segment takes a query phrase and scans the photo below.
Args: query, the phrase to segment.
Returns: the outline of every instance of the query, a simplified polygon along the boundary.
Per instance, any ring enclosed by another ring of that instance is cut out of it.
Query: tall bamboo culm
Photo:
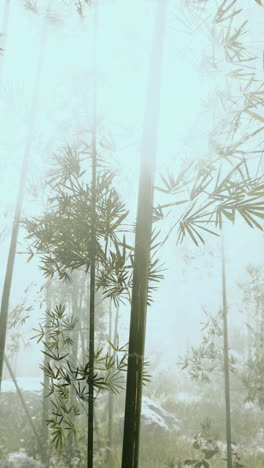
[[[6,271],[2,296],[0,316],[0,392],[3,373],[4,357],[6,339],[9,302],[13,273],[15,258],[19,227],[24,197],[29,160],[30,156],[32,142],[34,135],[35,124],[37,112],[37,106],[39,93],[41,73],[43,64],[45,40],[46,36],[46,20],[44,17],[41,36],[41,40],[37,66],[35,81],[30,109],[29,120],[29,125],[23,157],[21,173],[14,218],[11,236],[11,240],[9,250]]]
[[[49,447],[48,426],[47,421],[49,418],[49,403],[48,399],[49,389],[49,378],[45,371],[43,373],[43,395],[42,418],[42,451],[41,449],[42,457],[42,461],[45,467],[48,467],[49,463]],[[45,332],[48,333],[48,326],[49,318],[48,313],[51,308],[51,297],[50,284],[48,283],[46,287],[46,303]],[[44,368],[47,368],[49,361],[49,357],[44,353]]]
[[[141,151],[141,165],[138,197],[133,276],[128,361],[125,412],[122,460],[122,468],[138,468],[139,456],[139,445],[143,372],[146,323],[148,280],[148,275],[152,229],[153,199],[153,191],[157,145],[157,138],[160,109],[160,95],[162,68],[163,47],[167,6],[167,0],[157,1],[157,8],[150,63],[148,89]]]
[[[96,69],[97,59],[96,55],[97,35],[97,6],[95,2],[94,7],[94,29],[93,36],[94,48],[93,65],[94,69],[93,108],[93,125],[92,148],[92,171],[91,192],[92,196],[91,205],[91,241],[90,264],[90,305],[89,309],[90,313],[89,322],[89,353],[90,373],[88,393],[88,427],[87,468],[93,468],[93,457],[94,435],[94,385],[93,381],[94,371],[94,353],[95,347],[94,343],[95,337],[95,298],[96,286],[95,282],[96,268],[96,187],[97,165],[97,131],[96,127],[97,123],[97,78]]]
[[[229,351],[228,328],[227,312],[228,310],[227,303],[226,282],[225,257],[224,238],[222,237],[221,255],[222,265],[222,296],[223,318],[223,327],[224,349],[224,368],[225,390],[225,399],[226,421],[226,434],[227,456],[227,468],[232,468],[232,446],[231,423],[231,416],[230,393],[230,382],[229,359]]]
[[[113,432],[113,425],[114,403],[114,398],[113,393],[109,390],[108,401],[108,417],[107,440],[107,446],[106,461],[106,465],[111,468],[112,464]],[[112,333],[112,314],[111,305],[110,303],[109,324],[109,338],[116,348],[118,345],[118,329],[119,309],[118,304],[115,309],[114,329]],[[113,354],[113,358],[116,359],[116,353],[114,349]],[[109,355],[111,352],[111,347],[109,347]]]

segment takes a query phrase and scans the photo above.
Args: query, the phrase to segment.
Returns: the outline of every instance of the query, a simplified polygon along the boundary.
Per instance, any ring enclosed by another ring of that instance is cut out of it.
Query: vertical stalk
[[[49,383],[49,378],[45,371],[43,373],[43,396],[42,419],[42,460],[45,466],[47,467],[49,463],[49,453],[48,432],[48,428],[47,421],[49,418],[49,403],[48,399],[49,389],[48,391]],[[47,284],[46,291],[46,309],[45,328],[45,332],[48,333],[48,319],[49,321],[48,312],[50,309],[50,286],[51,285]],[[48,366],[49,361],[49,357],[44,353],[44,369]]]
[[[113,418],[113,395],[112,391],[109,391],[108,400],[108,421],[107,440],[107,447],[106,460],[109,467],[112,459],[111,449],[112,451],[112,438]]]
[[[87,468],[93,468],[93,439],[94,417],[94,385],[93,381],[94,371],[94,348],[95,316],[95,266],[96,254],[95,252],[96,248],[95,217],[96,219],[95,206],[96,174],[96,132],[94,128],[92,163],[92,215],[91,220],[92,226],[91,253],[90,276],[90,307],[89,330],[89,360],[90,366],[89,387],[88,391],[89,395],[88,406],[88,441],[87,464]]]
[[[80,280],[80,276],[76,275],[73,278],[73,285],[71,297],[72,314],[76,316],[80,319],[80,313],[82,305],[82,287],[80,290],[80,299],[78,305],[78,283]],[[71,359],[74,370],[77,367],[78,357],[78,348],[79,330],[74,335],[73,344],[71,354]],[[68,464],[69,468],[73,467],[72,462],[73,456],[74,449],[73,451],[74,435],[72,430],[69,435],[68,442]],[[70,400],[72,406],[75,401],[75,392],[72,387],[70,390]],[[72,415],[71,418],[73,423],[76,416]]]
[[[141,152],[141,168],[139,186],[135,243],[135,251],[133,276],[129,345],[125,411],[122,463],[122,468],[137,468],[139,457],[139,445],[142,391],[146,321],[148,281],[152,227],[153,201],[153,191],[157,145],[157,139],[160,103],[160,95],[162,68],[163,47],[167,4],[167,0],[157,1],[157,11],[155,24],[149,73],[149,84],[146,105]]]
[[[24,152],[17,199],[10,244],[2,296],[0,316],[0,392],[3,372],[5,344],[6,340],[9,300],[13,274],[17,242],[19,227],[25,190],[26,180],[31,149],[32,141],[33,140],[37,109],[37,104],[39,92],[42,66],[43,62],[46,27],[46,23],[44,18],[43,29],[41,39],[41,45],[39,54],[34,88],[33,92],[29,118],[29,127]]]
[[[83,360],[85,359],[86,349],[86,337],[87,333],[86,330],[88,329],[88,325],[85,314],[84,309],[81,304],[80,313],[80,321],[81,325],[80,336],[82,351],[82,356]],[[84,289],[86,288],[85,283],[86,283],[86,279],[85,274],[82,279],[82,287],[81,285],[82,290],[81,295],[84,296]],[[86,302],[86,298],[84,298],[84,302],[88,304],[88,299]],[[89,289],[89,285],[87,285],[87,292]]]
[[[227,302],[226,283],[225,260],[224,242],[224,238],[222,238],[222,292],[223,314],[223,327],[224,349],[224,368],[225,390],[225,399],[226,421],[226,434],[227,456],[227,468],[232,468],[232,447],[231,424],[231,418],[230,395],[230,387],[229,364],[229,351],[228,332],[227,309]]]
[[[93,59],[94,71],[94,81],[93,124],[92,149],[92,170],[91,193],[91,236],[90,281],[90,308],[89,331],[89,356],[90,370],[88,394],[88,438],[87,461],[87,468],[93,468],[93,456],[94,434],[94,364],[94,358],[95,318],[95,297],[96,287],[95,282],[96,260],[96,182],[97,160],[97,135],[96,131],[97,109],[97,94],[96,71],[96,55],[97,33],[97,7],[95,3],[94,8],[94,55]]]
[[[108,418],[107,439],[107,447],[106,458],[106,462],[110,467],[111,459],[112,437],[112,432],[113,410],[113,395],[111,391],[109,391],[108,398]],[[112,335],[112,305],[110,300],[109,313],[109,341],[114,343],[115,339],[115,334],[113,338]],[[110,344],[109,347],[109,354],[112,354],[112,350]]]
[[[112,342],[112,304],[110,299],[109,310],[109,341]],[[109,352],[111,351],[111,347],[109,344]]]
[[[108,446],[107,457],[108,465],[111,466],[112,458],[111,451],[112,447],[113,433],[113,421],[114,403],[113,394],[110,390],[109,392],[108,411]],[[114,328],[114,332],[113,336],[112,341],[115,347],[117,347],[118,341],[117,342],[118,329],[119,307],[117,305],[116,310]],[[116,357],[116,353],[114,350],[113,355],[114,359]]]

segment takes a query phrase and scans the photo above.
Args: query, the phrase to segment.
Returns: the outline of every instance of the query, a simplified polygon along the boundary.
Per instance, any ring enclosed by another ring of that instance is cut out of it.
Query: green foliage
[[[6,349],[7,356],[13,356],[19,351],[22,341],[24,348],[28,348],[29,344],[25,337],[25,326],[28,320],[34,309],[34,300],[32,304],[29,301],[29,297],[32,292],[32,288],[33,284],[29,284],[29,285],[24,291],[24,296],[20,303],[16,304],[14,308],[9,312],[8,317],[8,341]]]
[[[234,222],[238,213],[251,228],[256,227],[263,230],[258,220],[264,218],[263,186],[263,178],[259,177],[255,178],[249,177],[249,168],[244,158],[229,171],[230,164],[227,160],[221,161],[217,158],[212,161],[194,162],[185,167],[183,179],[175,178],[169,173],[168,178],[162,177],[163,184],[155,189],[174,197],[181,193],[184,200],[175,202],[178,218],[166,237],[177,227],[177,242],[182,242],[187,235],[197,246],[201,241],[204,245],[204,234],[218,235],[216,228],[222,229],[224,220]],[[169,206],[173,208],[173,203],[159,206],[159,210],[163,210]],[[179,203],[183,207],[187,206],[179,216]]]
[[[202,423],[200,424],[201,428],[200,432],[194,437],[193,447],[195,450],[200,452],[198,457],[186,459],[183,463],[183,466],[187,465],[196,468],[210,468],[211,464],[213,458],[220,455],[220,450],[211,432],[211,422],[208,418]],[[238,454],[236,449],[234,448],[235,444],[233,444],[232,451],[232,464],[234,468],[242,468],[246,466],[240,462],[241,457]],[[226,462],[226,457],[222,459]]]
[[[166,235],[165,241],[173,231],[177,230],[176,239],[180,243],[186,238],[190,238],[195,245],[205,242],[205,234],[218,235],[217,228],[221,229],[225,221],[234,223],[238,215],[252,228],[263,230],[264,207],[263,196],[263,177],[258,175],[259,170],[255,158],[261,163],[261,149],[256,151],[256,146],[259,142],[257,137],[264,130],[262,112],[264,101],[262,80],[258,80],[257,71],[254,65],[256,57],[251,52],[246,41],[247,19],[243,17],[243,11],[238,0],[224,0],[219,3],[189,1],[185,7],[189,8],[190,18],[184,18],[189,27],[193,11],[198,16],[200,25],[211,24],[206,29],[212,44],[212,56],[209,61],[210,67],[225,79],[226,91],[219,90],[219,108],[216,125],[209,137],[209,152],[203,156],[203,160],[191,160],[183,161],[182,168],[176,175],[171,171],[166,175],[162,175],[160,185],[154,188],[166,196],[165,201],[155,209],[155,219],[161,219],[170,214],[172,218],[172,226]],[[231,85],[238,87],[231,96]],[[239,132],[239,137],[234,138]],[[254,145],[251,150],[249,145]]]
[[[183,466],[188,465],[194,466],[194,468],[202,468],[200,467],[209,468],[210,467],[208,460],[211,460],[215,455],[219,453],[219,449],[216,443],[213,439],[210,433],[211,428],[211,424],[209,420],[207,420],[203,423],[201,423],[201,431],[195,436],[193,444],[193,448],[199,451],[200,455],[196,458],[192,459],[188,459],[184,461]]]
[[[74,341],[73,334],[79,331],[76,327],[78,323],[78,318],[68,314],[64,305],[60,304],[47,312],[47,320],[44,327],[40,324],[39,329],[33,329],[37,333],[33,338],[44,345],[43,352],[49,359],[46,365],[40,367],[48,378],[49,384],[47,394],[51,404],[51,413],[47,422],[51,430],[52,443],[60,450],[70,433],[76,437],[75,418],[86,412],[86,404],[89,400],[89,385],[91,379],[96,392],[94,403],[101,392],[110,390],[117,394],[124,384],[123,373],[126,369],[127,361],[125,347],[116,349],[116,357],[103,353],[103,349],[99,349],[94,356],[94,367],[92,373],[89,357],[83,356],[81,363],[72,357],[72,346]]]
[[[89,269],[92,252],[96,254],[97,260],[104,259],[109,245],[117,239],[117,232],[123,228],[121,226],[128,213],[113,186],[113,175],[108,169],[103,169],[97,173],[95,194],[96,214],[96,226],[92,226],[92,194],[88,175],[85,170],[81,168],[83,161],[81,157],[85,149],[67,146],[56,159],[56,163],[48,181],[52,194],[49,198],[49,207],[42,217],[25,220],[24,224],[28,232],[28,239],[32,239],[28,250],[30,259],[36,252],[41,255],[41,268],[46,277],[53,277],[55,273],[62,279],[70,280],[70,274],[73,270],[81,268]],[[96,245],[94,245],[92,233],[94,227],[96,232]]]
[[[202,344],[197,347],[192,347],[191,351],[186,354],[185,356],[180,358],[178,364],[182,370],[187,369],[189,375],[192,380],[199,380],[208,382],[212,379],[214,379],[216,374],[222,374],[224,369],[223,331],[222,320],[223,320],[222,311],[219,311],[217,314],[213,315],[204,310],[206,319],[206,321],[202,323],[202,329],[203,333],[202,338]],[[229,363],[230,369],[233,373],[236,372],[238,363],[236,358],[230,353],[229,358]]]
[[[242,464],[240,460],[241,460],[241,457],[238,455],[237,450],[236,450],[233,445],[232,450],[232,466],[235,468],[246,468],[246,465]],[[223,458],[224,461],[226,461],[226,458]]]
[[[262,267],[254,267],[250,264],[247,269],[248,275],[247,281],[239,284],[240,287],[243,293],[243,305],[247,313],[247,325],[250,338],[248,353],[248,358],[241,373],[241,380],[246,392],[246,401],[254,403],[257,402],[262,410],[264,407],[264,324],[264,296],[263,292],[264,276]]]
[[[41,269],[47,278],[57,277],[70,282],[72,273],[75,269],[84,269],[87,273],[90,267],[91,255],[95,251],[96,257],[96,288],[102,292],[104,298],[110,298],[116,306],[120,303],[131,298],[132,279],[134,255],[134,248],[127,243],[126,237],[123,232],[129,234],[131,230],[128,225],[123,224],[128,214],[123,203],[113,185],[114,181],[114,174],[106,168],[103,160],[99,158],[98,164],[100,169],[97,174],[95,198],[96,212],[96,244],[94,245],[92,233],[92,197],[90,180],[88,172],[83,167],[91,155],[91,148],[89,144],[76,146],[66,146],[54,157],[53,166],[49,173],[48,183],[51,193],[49,197],[48,208],[42,217],[25,220],[23,223],[28,233],[27,237],[30,241],[28,247],[29,261],[36,254],[40,255]],[[152,294],[156,289],[156,285],[163,277],[162,273],[163,269],[157,258],[157,250],[160,244],[158,238],[160,233],[154,231],[152,238],[152,256],[149,269],[148,304],[152,302]]]
[[[114,248],[110,250],[108,256],[102,259],[101,266],[96,279],[97,288],[102,290],[104,297],[109,298],[114,302],[115,307],[129,298],[129,292],[132,286],[132,274],[129,263],[131,255],[127,248],[125,236],[122,243],[114,242],[113,246]]]

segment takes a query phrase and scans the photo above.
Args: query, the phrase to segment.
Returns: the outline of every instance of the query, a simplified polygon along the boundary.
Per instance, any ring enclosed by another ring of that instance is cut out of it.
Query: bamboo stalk
[[[225,391],[225,399],[226,421],[226,434],[227,456],[227,468],[232,468],[232,446],[231,423],[231,416],[230,393],[230,387],[229,354],[228,331],[227,308],[226,278],[225,263],[225,259],[224,240],[222,237],[222,293],[223,315],[223,327],[224,349],[224,369]]]
[[[146,323],[148,280],[148,271],[150,259],[150,252],[152,229],[153,197],[153,191],[157,145],[158,121],[159,117],[162,62],[167,4],[167,0],[157,2],[156,23],[154,29],[152,51],[149,74],[149,83],[146,106],[141,152],[141,167],[138,198],[133,279],[131,311],[127,379],[122,462],[122,468],[137,468],[139,459],[139,446],[142,388]]]
[[[87,468],[93,468],[93,444],[94,440],[93,436],[94,426],[94,386],[93,382],[94,370],[94,342],[95,320],[95,250],[94,252],[95,247],[94,243],[96,238],[93,234],[92,245],[91,259],[90,272],[90,307],[89,330],[89,360],[90,366],[89,373],[90,371],[88,394],[89,394],[88,405],[88,439],[87,462]],[[96,161],[96,155],[95,150],[93,155],[92,184],[92,193],[95,194]],[[94,194],[93,196],[92,209],[93,213],[92,220],[92,224],[94,227],[95,213],[95,205]]]
[[[111,454],[113,438],[113,425],[114,403],[114,399],[113,394],[110,390],[109,392],[108,399],[108,421],[107,442],[107,446],[106,461],[109,467],[110,465],[111,467],[112,459],[112,454]],[[110,340],[114,345],[116,348],[118,344],[118,326],[119,310],[119,306],[117,306],[116,309],[115,314],[114,327],[113,338],[112,335],[112,323],[110,328],[111,332],[109,333],[111,338],[110,339]],[[117,352],[113,351],[113,356],[115,360],[116,357],[116,353]],[[112,312],[111,314],[111,320],[112,318]]]
[[[91,205],[91,236],[90,281],[90,307],[89,330],[89,356],[90,370],[88,394],[88,431],[87,464],[87,468],[93,468],[94,427],[94,385],[93,381],[94,373],[94,352],[95,348],[94,344],[95,336],[95,299],[96,287],[95,283],[96,263],[96,186],[97,164],[97,133],[96,129],[97,115],[97,84],[96,67],[97,23],[97,6],[95,2],[94,9],[94,55],[93,59],[94,71],[94,91],[93,114],[93,122],[92,157],[92,171],[91,192],[92,196]]]
[[[80,312],[82,304],[82,289],[81,291],[79,305],[77,296],[78,292],[78,277],[75,275],[73,283],[72,294],[71,293],[72,314],[76,314],[79,319],[80,315]],[[75,337],[74,337],[72,349],[71,353],[71,357],[73,368],[77,368],[78,354],[78,345],[79,333],[78,330]],[[67,448],[68,454],[68,462],[69,468],[73,467],[72,463],[73,453],[73,444],[75,440],[73,432],[70,432],[68,440],[68,444]],[[70,393],[70,400],[72,406],[75,401],[75,392],[73,388],[71,388]],[[76,416],[72,415],[71,418],[73,423]]]
[[[39,54],[34,88],[33,91],[29,119],[29,127],[24,152],[17,199],[15,213],[12,230],[11,239],[8,257],[1,303],[0,320],[0,392],[1,390],[1,385],[3,372],[5,345],[6,341],[9,301],[12,281],[19,227],[25,190],[26,180],[31,149],[33,138],[36,119],[38,97],[39,95],[41,73],[44,55],[44,49],[46,33],[46,22],[44,18],[43,28],[41,36],[41,45]]]
[[[88,328],[88,324],[86,318],[84,309],[81,308],[80,317],[81,326],[80,335],[82,350],[82,356],[83,360],[85,359],[86,349],[86,337],[87,333],[86,331]],[[84,296],[84,289],[86,288],[85,283],[86,278],[84,275],[83,279],[82,288],[82,296]],[[88,291],[89,289],[89,283],[88,281],[87,290]],[[84,301],[85,303],[85,298]],[[88,304],[88,299],[87,302]]]
[[[49,404],[48,399],[49,389],[48,391],[49,383],[49,379],[44,370],[43,377],[43,397],[42,420],[42,439],[43,443],[42,452],[42,460],[46,467],[49,463],[49,451],[48,430],[48,426],[47,421],[49,417]],[[48,320],[49,322],[48,312],[50,309],[50,297],[49,284],[47,285],[46,302],[46,307],[45,330],[46,334],[48,330]],[[49,362],[49,357],[44,353],[44,368],[46,368]]]
[[[111,391],[109,391],[108,398],[108,417],[107,438],[107,444],[106,459],[106,463],[107,463],[109,467],[111,462],[112,436],[113,414],[113,395]],[[109,341],[114,343],[113,344],[115,345],[116,338],[115,331],[114,329],[114,334],[112,337],[112,305],[110,300],[109,313]],[[111,346],[109,344],[109,354],[113,353],[112,352]]]

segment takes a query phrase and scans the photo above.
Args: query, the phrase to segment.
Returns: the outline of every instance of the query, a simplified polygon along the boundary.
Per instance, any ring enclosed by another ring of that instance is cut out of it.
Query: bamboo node
[[[131,353],[133,354],[128,354],[129,359],[130,358],[135,358],[133,357],[140,359],[144,359],[144,356],[142,355],[140,355],[136,353]]]

